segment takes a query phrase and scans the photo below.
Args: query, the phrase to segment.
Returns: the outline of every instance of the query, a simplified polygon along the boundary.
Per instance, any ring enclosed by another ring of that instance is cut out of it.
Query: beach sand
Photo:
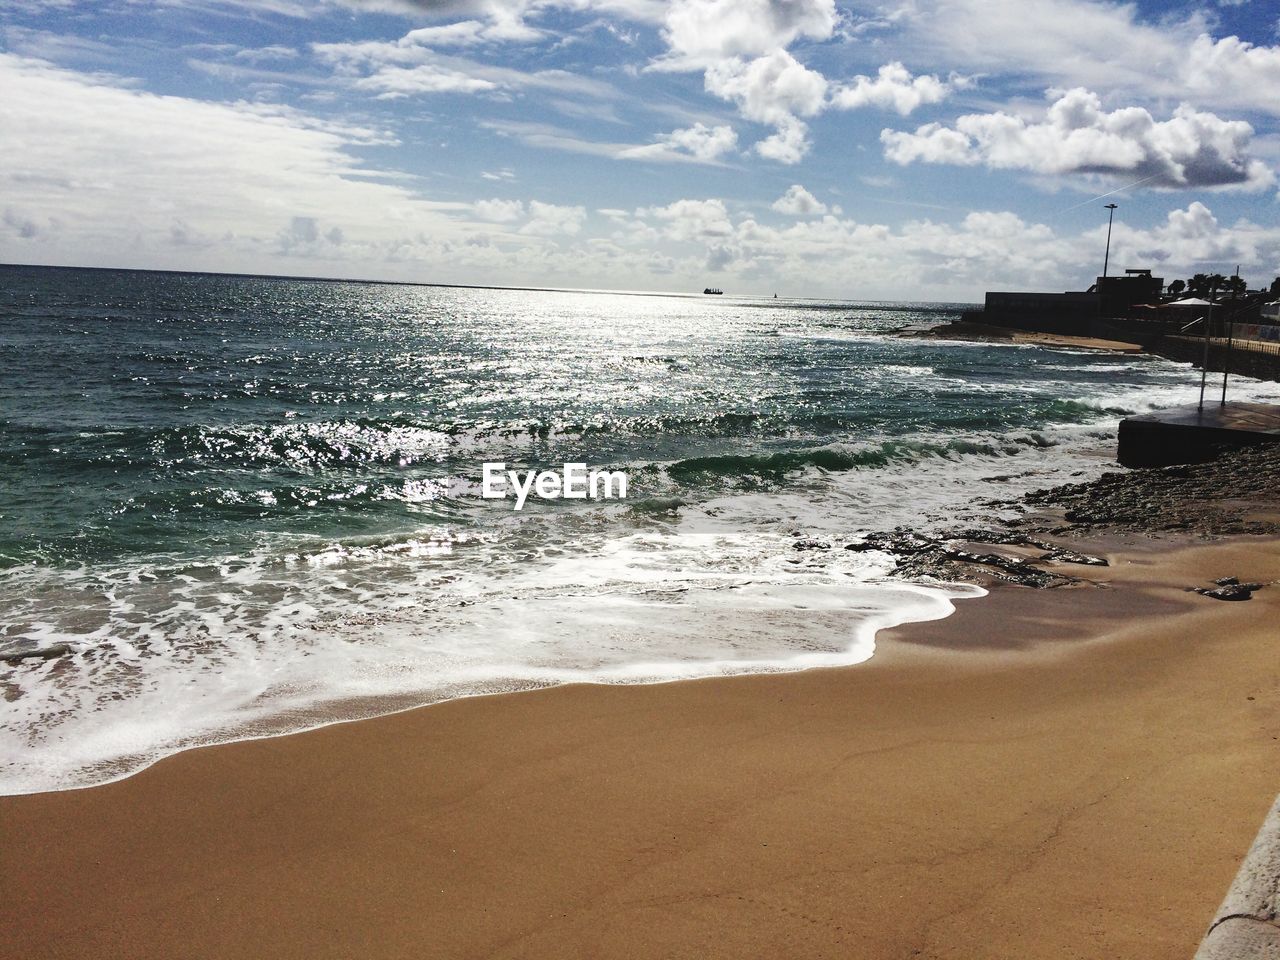
[[[1139,344],[1102,338],[1034,331],[964,320],[959,320],[936,326],[924,331],[914,331],[906,335],[914,337],[929,337],[946,340],[969,340],[1101,351],[1115,353],[1142,353],[1144,348]]]
[[[1237,539],[1201,546],[1121,549],[1110,567],[1083,571],[1101,584],[1039,591],[1006,586],[960,604],[951,618],[881,633],[876,658],[861,667],[631,687],[578,686],[459,701],[277,739],[195,750],[165,760],[129,779],[97,788],[0,800],[6,957],[428,958],[503,957],[588,958],[1189,958],[1280,786],[1280,585],[1261,590],[1250,602],[1218,602],[1182,590],[1222,575],[1267,581],[1280,579],[1280,547],[1275,539]]]

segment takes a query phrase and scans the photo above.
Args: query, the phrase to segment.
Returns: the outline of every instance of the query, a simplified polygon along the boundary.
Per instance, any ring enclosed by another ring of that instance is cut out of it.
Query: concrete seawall
[[[1275,381],[1280,380],[1280,355],[1232,349],[1229,354],[1231,375],[1240,375]],[[1146,344],[1147,351],[1166,358],[1190,363],[1199,367],[1203,358],[1203,344],[1187,338],[1175,337],[1162,337]],[[1211,343],[1207,367],[1208,372],[1222,372],[1228,359],[1228,351],[1225,346]]]
[[[1280,960],[1280,798],[1277,798],[1244,861],[1195,956],[1195,960]]]
[[[1017,330],[1088,337],[1130,342],[1142,345],[1147,352],[1170,359],[1200,365],[1203,357],[1203,344],[1192,338],[1168,335],[1168,327],[1149,322],[1123,319],[1041,317],[992,314],[979,310],[964,313],[961,320]],[[1229,352],[1230,374],[1280,382],[1280,355],[1236,349]],[[1211,372],[1222,372],[1228,359],[1228,350],[1221,344],[1211,344],[1207,368]]]

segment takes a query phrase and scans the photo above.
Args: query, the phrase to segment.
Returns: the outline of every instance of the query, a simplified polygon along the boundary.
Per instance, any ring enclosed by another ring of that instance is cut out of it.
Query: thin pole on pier
[[[1207,365],[1209,357],[1210,331],[1212,320],[1213,307],[1212,292],[1210,292],[1210,298],[1208,312],[1204,320],[1204,330],[1202,364],[1202,374],[1198,409],[1203,410],[1207,378]]]
[[[1233,323],[1229,320],[1226,325],[1227,329],[1227,336],[1226,353],[1224,359],[1223,381],[1222,386],[1221,406],[1225,406],[1226,402],[1228,377],[1233,347]],[[1232,294],[1233,306],[1238,294],[1238,283],[1233,286]],[[1234,275],[1235,279],[1239,279],[1240,264],[1238,264]],[[1239,310],[1232,310],[1232,318],[1239,314]]]
[[[1109,218],[1104,263],[1103,278],[1107,278],[1108,274],[1109,260],[1109,248],[1111,240],[1112,226],[1114,211],[1118,205],[1114,203],[1106,204],[1104,208],[1109,210]]]

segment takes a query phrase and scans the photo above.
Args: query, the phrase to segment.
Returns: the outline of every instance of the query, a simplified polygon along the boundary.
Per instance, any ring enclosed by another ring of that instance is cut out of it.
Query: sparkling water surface
[[[1198,381],[1186,368],[1156,358],[899,338],[892,331],[955,318],[963,305],[831,302],[470,289],[111,271],[0,267],[0,647],[8,649],[71,643],[72,656],[1,666],[0,791],[19,792],[80,786],[120,777],[185,746],[277,732],[410,704],[575,680],[638,681],[857,662],[871,656],[879,627],[946,615],[972,588],[893,581],[889,559],[839,549],[858,534],[901,524],[939,527],[999,512],[984,502],[1106,469],[1121,414],[1193,400]],[[492,501],[479,497],[482,463],[544,469],[575,461],[630,474],[626,501]],[[1241,396],[1277,398],[1275,385],[1240,382]]]

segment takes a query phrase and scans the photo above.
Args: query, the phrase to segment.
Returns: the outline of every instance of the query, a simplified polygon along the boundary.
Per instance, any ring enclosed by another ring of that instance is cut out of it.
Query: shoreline
[[[513,696],[567,687],[611,688],[633,686],[652,686],[753,676],[786,676],[811,670],[855,668],[875,657],[875,640],[882,632],[929,621],[911,618],[921,612],[912,615],[883,618],[893,622],[876,626],[860,625],[849,646],[844,651],[801,654],[760,665],[757,661],[716,661],[723,669],[688,675],[659,675],[621,679],[510,679],[508,688],[454,693],[434,699],[419,691],[319,700],[224,730],[202,742],[178,742],[161,755],[132,755],[115,757],[86,770],[113,770],[102,779],[52,788],[0,792],[0,804],[9,799],[97,789],[126,781],[159,764],[190,752],[308,734],[334,726],[366,722],[461,701]],[[979,598],[986,593],[960,594],[975,584],[894,582],[898,588],[915,586],[931,592],[933,600],[950,605],[951,611],[933,619],[952,617],[959,601]],[[18,664],[24,659],[46,659],[47,647],[5,661]],[[863,641],[870,635],[873,652],[861,657]],[[811,659],[835,661],[825,663],[803,662]],[[64,654],[54,646],[53,659]]]
[[[1038,591],[1001,584],[946,618],[881,631],[876,656],[863,665],[630,686],[576,685],[456,700],[282,737],[187,750],[120,781],[84,789],[0,799],[11,837],[4,886],[16,908],[8,955],[253,956],[609,956],[647,956],[814,955],[851,948],[867,957],[928,956],[1190,956],[1275,792],[1274,769],[1280,676],[1268,627],[1280,610],[1280,589],[1263,589],[1248,603],[1226,603],[1183,592],[1209,574],[1280,581],[1280,539],[1242,536],[1206,545],[1118,545],[1112,566],[1085,571],[1092,584]]]

